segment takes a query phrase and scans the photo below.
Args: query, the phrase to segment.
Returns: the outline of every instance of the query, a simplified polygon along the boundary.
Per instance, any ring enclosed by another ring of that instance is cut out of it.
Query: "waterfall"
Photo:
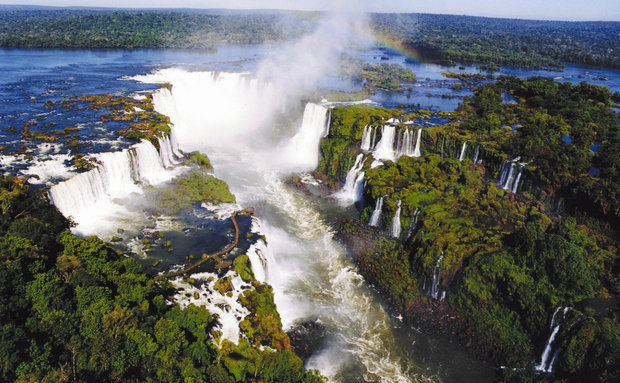
[[[401,230],[400,213],[401,215],[401,200],[399,200],[397,206],[398,206],[392,221],[391,232],[391,236],[397,238],[400,236]]]
[[[430,286],[430,290],[426,293],[429,295],[434,299],[438,299],[439,295],[440,272],[440,268],[441,262],[443,258],[443,251],[437,261],[433,271],[433,275],[432,282]]]
[[[402,134],[399,136],[399,140],[397,150],[397,157],[404,156],[411,156],[413,151],[413,136],[407,128],[406,128],[402,130]]]
[[[522,176],[523,165],[517,163],[519,156],[516,160],[510,161],[506,161],[503,166],[498,185],[503,189],[516,193]],[[518,165],[519,169],[515,177],[515,169]]]
[[[421,136],[422,130],[420,127],[417,131],[416,139],[415,148],[412,154],[413,157],[420,157],[421,155],[420,149],[421,141]]]
[[[459,157],[459,161],[461,161],[461,163],[464,158],[465,154],[465,153],[467,142],[468,141],[464,141],[463,143]]]
[[[517,192],[523,169],[523,167],[520,167],[518,174],[513,184],[511,191],[516,194]]]
[[[327,138],[330,132],[331,122],[331,109],[330,109],[327,116],[325,124],[325,128],[322,138]]]
[[[345,184],[340,192],[335,195],[343,201],[348,203],[357,202],[360,198],[363,191],[364,172],[361,171],[364,163],[364,156],[361,152],[357,157],[354,164],[348,172],[346,177]]]
[[[564,306],[563,311],[561,306],[556,309],[553,315],[550,326],[551,333],[549,339],[548,339],[542,354],[540,363],[535,365],[535,370],[539,372],[546,373],[551,373],[556,358],[559,350],[557,350],[552,359],[550,363],[547,364],[550,355],[552,350],[552,345],[560,329],[561,325],[566,318],[566,314],[573,308]],[[562,318],[560,320],[557,314],[562,310]]]
[[[371,143],[369,149],[370,150],[374,150],[374,149],[376,145],[376,140],[377,128],[373,127],[372,130],[372,138]]]
[[[400,382],[411,380],[402,367],[415,362],[397,340],[390,318],[340,246],[333,239],[333,230],[314,199],[287,186],[285,181],[291,173],[303,171],[310,161],[300,161],[302,151],[314,151],[318,159],[318,141],[324,130],[324,121],[313,124],[306,123],[314,109],[306,107],[303,126],[284,126],[264,123],[278,121],[283,106],[278,99],[284,91],[275,86],[275,92],[268,92],[268,82],[254,86],[248,75],[224,74],[216,78],[207,74],[177,70],[163,70],[144,77],[149,82],[168,82],[173,85],[171,93],[162,91],[153,96],[157,112],[169,110],[174,132],[183,151],[200,150],[208,153],[218,176],[225,180],[242,206],[260,206],[255,215],[269,243],[266,247],[264,270],[265,281],[273,287],[274,298],[284,329],[309,318],[317,318],[329,328],[327,347],[316,352],[308,363],[308,368],[317,368],[333,380],[354,381],[370,380]],[[300,143],[301,130],[311,125],[316,128],[316,142],[308,139],[306,148],[289,145],[292,136]],[[258,265],[256,273],[261,279],[260,256],[252,257],[253,268]],[[371,148],[381,132],[372,131]],[[293,128],[297,133],[281,134],[285,128]],[[359,173],[356,178],[357,185],[364,184]],[[375,221],[380,221],[381,207]]]
[[[419,210],[417,207],[413,215],[412,221],[409,226],[406,237],[407,241],[410,238],[417,225],[418,219]]]
[[[369,222],[369,226],[377,227],[379,226],[382,210],[383,202],[383,198],[385,197],[381,197],[376,200],[376,205]]]
[[[95,233],[97,228],[107,223],[102,218],[119,212],[122,207],[113,203],[114,199],[126,197],[132,193],[140,193],[141,189],[137,183],[154,185],[171,179],[174,173],[165,171],[164,162],[172,160],[172,155],[163,161],[155,147],[149,141],[143,140],[141,142],[121,151],[96,154],[99,164],[93,169],[79,174],[52,187],[49,193],[51,201],[65,217],[72,217],[77,224],[76,231],[86,234]]]
[[[382,134],[381,138],[377,144],[373,155],[375,159],[384,160],[390,160],[394,161],[395,159],[394,143],[395,137],[395,127],[387,125],[382,128]]]
[[[479,151],[480,147],[481,146],[477,145],[475,151],[475,153],[473,159],[473,163],[476,164],[477,164],[478,159],[479,155]]]
[[[373,132],[373,127],[367,125],[364,127],[361,145],[361,150],[366,151],[370,151],[371,149],[372,136]]]
[[[319,158],[319,143],[324,134],[327,115],[327,108],[313,103],[309,103],[305,105],[301,126],[297,134],[287,143],[285,143],[284,154],[284,160],[287,161],[289,166],[308,171],[313,170],[318,166]]]
[[[159,149],[159,154],[162,161],[164,167],[169,168],[173,166],[178,163],[177,158],[178,158],[173,149],[171,141],[168,136],[158,137]]]

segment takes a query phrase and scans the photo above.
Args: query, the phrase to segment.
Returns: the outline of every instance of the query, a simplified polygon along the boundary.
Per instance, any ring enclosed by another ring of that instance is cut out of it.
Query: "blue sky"
[[[104,1],[90,0],[0,0],[0,3],[27,5],[31,4],[61,6],[85,6],[151,8],[223,8],[252,9],[261,8],[310,10],[327,9],[335,2],[345,2],[350,1],[363,4],[366,11],[373,12],[413,12],[476,15],[480,16],[564,20],[607,20],[620,21],[620,0],[461,0],[437,0],[433,1],[397,0],[254,0],[108,0]]]

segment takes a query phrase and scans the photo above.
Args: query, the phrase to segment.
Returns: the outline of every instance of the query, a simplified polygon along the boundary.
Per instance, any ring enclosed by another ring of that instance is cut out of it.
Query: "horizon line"
[[[210,8],[188,7],[117,7],[95,6],[63,6],[32,4],[8,4],[0,3],[0,11],[2,11],[1,7],[22,8],[39,8],[75,10],[84,9],[98,10],[145,11],[159,11],[163,10],[174,11],[190,10],[205,11],[228,11],[251,12],[260,12],[264,13],[273,12],[280,12],[278,13],[291,12],[324,13],[330,11],[325,9],[310,10],[306,9],[274,8]],[[496,16],[448,13],[416,12],[401,12],[394,11],[390,12],[367,12],[367,14],[385,14],[404,15],[409,14],[428,15],[449,16],[472,17],[492,19],[517,20],[528,21],[555,22],[585,23],[589,22],[598,23],[620,23],[620,19],[614,20],[588,19],[590,20],[567,19],[529,18],[510,16]]]

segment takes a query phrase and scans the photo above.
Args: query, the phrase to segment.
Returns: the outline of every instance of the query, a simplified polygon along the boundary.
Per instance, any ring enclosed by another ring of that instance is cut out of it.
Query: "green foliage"
[[[146,11],[67,10],[5,10],[0,13],[0,47],[73,48],[105,49],[116,48],[173,48],[207,50],[214,50],[219,42],[248,44],[283,40],[298,36],[309,29],[312,24],[291,15],[253,14],[221,15],[187,11],[182,12]]]
[[[403,234],[398,242],[352,221],[344,224],[338,233],[353,250],[363,275],[384,292],[394,306],[404,311],[416,298],[423,284],[429,285],[437,272],[441,291],[447,291],[447,301],[470,325],[480,339],[493,350],[495,361],[515,366],[525,365],[538,357],[548,336],[549,321],[557,306],[587,306],[593,300],[613,303],[618,290],[618,180],[618,115],[612,110],[611,94],[607,89],[583,83],[577,86],[542,78],[522,79],[500,76],[497,83],[480,86],[451,116],[452,123],[422,130],[423,158],[402,157],[375,169],[365,169],[366,184],[361,219],[368,220],[378,198],[384,197],[380,227],[383,232],[390,226],[400,200]],[[593,377],[616,377],[617,363],[617,313],[588,316],[588,321],[572,320],[558,337],[557,344],[566,354],[558,364],[557,378],[587,380]],[[323,155],[329,159],[344,155],[346,148],[359,148],[360,130],[366,123],[355,125],[357,110],[348,114],[338,110],[335,116],[348,116],[341,133],[337,122],[338,141],[322,143]],[[494,183],[505,161],[517,157],[525,164],[519,195],[499,189]],[[544,207],[562,197],[564,212],[560,218]],[[480,148],[482,165],[470,163],[475,146]],[[502,104],[502,92],[516,99],[516,104]],[[466,140],[468,150],[463,161],[456,160]],[[590,147],[599,142],[599,151],[595,154]],[[590,170],[597,165],[598,173]]]
[[[199,152],[198,151],[194,151],[189,154],[188,161],[190,164],[198,166],[210,171],[212,171],[213,167],[207,155]]]
[[[274,302],[273,293],[271,286],[264,284],[256,284],[254,290],[246,290],[239,299],[242,305],[249,309],[251,313],[240,324],[241,329],[254,343],[280,350],[290,350],[290,341],[287,335],[281,330],[281,321]]]
[[[169,184],[153,191],[160,207],[164,210],[171,214],[176,214],[179,210],[188,208],[198,202],[204,202],[216,204],[223,203],[232,203],[236,202],[235,196],[230,193],[228,186],[225,182],[209,174],[206,168],[190,170],[172,180]]]
[[[113,250],[96,237],[79,238],[68,231],[69,224],[45,198],[43,194],[32,192],[20,179],[0,177],[0,196],[3,202],[0,220],[0,323],[0,381],[86,381],[237,382],[247,378],[268,382],[321,382],[322,378],[311,371],[303,371],[300,360],[288,351],[260,351],[243,338],[239,346],[229,345],[223,349],[214,343],[210,335],[216,319],[204,308],[191,305],[183,309],[165,300],[174,293],[169,283],[162,279],[153,279],[142,272],[140,265],[133,258],[119,258]],[[249,326],[256,335],[255,344],[286,345],[288,338],[281,328],[270,288],[263,286],[245,298],[254,313]],[[237,355],[252,357],[252,363],[241,362]],[[247,260],[236,262],[240,270],[248,267]]]
[[[609,36],[617,36],[620,26],[618,22],[586,22],[542,21],[447,15],[419,14],[384,14],[372,14],[371,25],[376,32],[386,36],[408,51],[415,49],[421,58],[448,65],[457,65],[457,63],[482,63],[488,68],[504,65],[537,68],[559,69],[564,62],[611,67],[616,68],[620,67],[620,55],[614,50],[618,42]]]
[[[402,92],[401,82],[412,83],[416,81],[416,77],[411,70],[403,67],[397,64],[390,64],[383,63],[379,64],[364,64],[360,74],[361,78],[365,80],[364,87],[370,90],[371,93],[377,90],[384,90],[390,92]]]
[[[251,282],[255,281],[255,279],[251,267],[250,258],[246,255],[237,256],[233,262],[233,269],[243,280],[247,282]]]

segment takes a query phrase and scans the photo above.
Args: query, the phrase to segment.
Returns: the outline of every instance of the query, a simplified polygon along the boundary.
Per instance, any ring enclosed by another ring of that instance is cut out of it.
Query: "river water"
[[[125,148],[130,143],[116,138],[112,128],[93,120],[92,114],[67,111],[50,111],[42,103],[77,95],[110,93],[129,94],[157,88],[156,83],[170,82],[173,90],[159,89],[154,99],[156,109],[171,118],[176,143],[182,151],[202,150],[212,159],[216,175],[226,181],[242,207],[256,207],[256,227],[267,239],[262,268],[268,282],[274,286],[276,303],[286,329],[303,320],[317,320],[325,326],[328,334],[324,347],[310,358],[308,368],[317,368],[332,381],[408,382],[412,381],[480,382],[493,380],[493,369],[470,358],[464,350],[441,339],[430,337],[402,323],[385,309],[381,298],[362,278],[339,244],[333,240],[334,223],[342,216],[355,214],[353,207],[345,208],[330,200],[310,197],[284,184],[290,174],[311,171],[318,163],[318,141],[324,133],[327,110],[323,105],[301,103],[299,95],[273,82],[255,77],[265,59],[279,50],[276,45],[225,46],[213,54],[159,50],[112,51],[0,50],[0,68],[5,74],[0,80],[0,127],[16,126],[43,116],[61,126],[80,126],[83,133],[81,151],[101,152]],[[405,95],[374,95],[373,101],[386,106],[404,103],[445,110],[453,109],[460,100],[441,98],[454,91],[442,84],[441,71],[456,69],[407,62],[403,56],[392,54],[381,60],[386,53],[376,47],[352,52],[357,57],[369,62],[383,61],[400,63],[411,68],[419,77],[418,85]],[[21,140],[18,133],[1,131],[2,146],[31,149],[30,156],[7,154],[0,157],[3,173],[38,174],[40,183],[53,185],[76,174],[66,161],[70,149],[59,146],[51,148]],[[569,67],[564,74],[552,73],[569,81],[593,80],[620,91],[620,74],[615,71]],[[361,85],[352,80],[326,76],[315,82],[314,87],[353,90]],[[540,72],[503,68],[502,73],[529,76]],[[102,221],[99,226],[101,231],[117,223]],[[115,202],[131,204],[136,196]],[[89,230],[97,234],[97,225]],[[469,67],[460,71],[477,71]],[[173,226],[169,230],[182,230]]]

